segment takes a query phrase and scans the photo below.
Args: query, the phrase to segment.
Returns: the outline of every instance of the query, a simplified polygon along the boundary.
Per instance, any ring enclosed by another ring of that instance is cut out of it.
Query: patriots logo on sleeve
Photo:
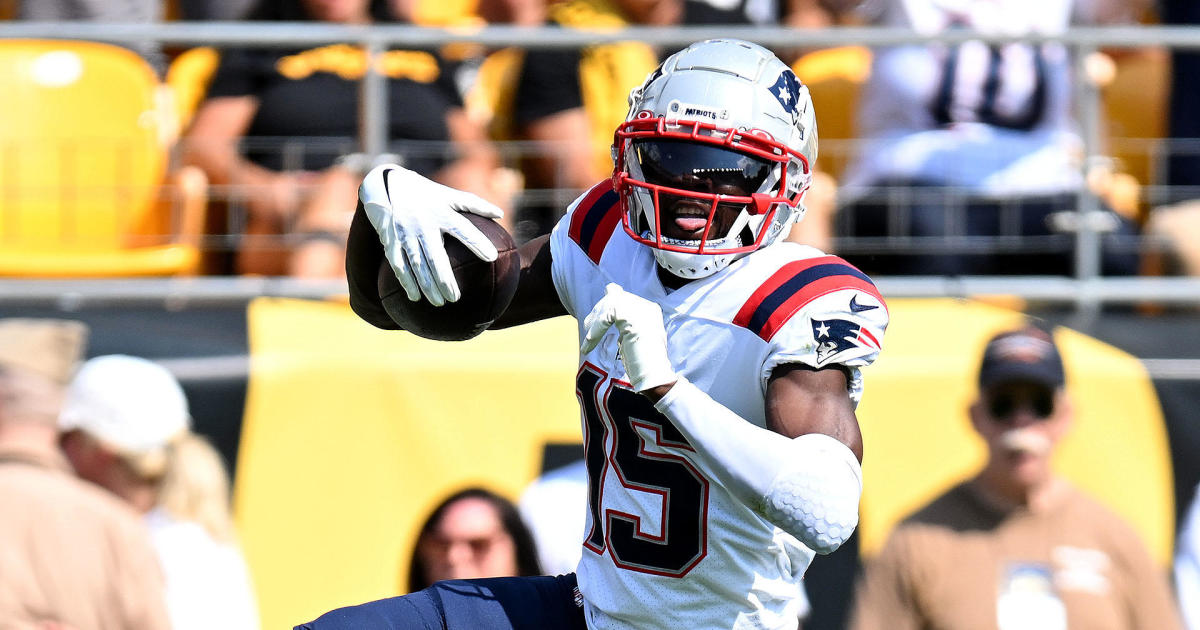
[[[837,319],[828,319],[824,320],[812,319],[813,336],[817,346],[817,366],[822,365],[843,352],[851,349],[862,348],[878,352],[880,348],[880,343],[871,332],[859,324],[847,320]]]

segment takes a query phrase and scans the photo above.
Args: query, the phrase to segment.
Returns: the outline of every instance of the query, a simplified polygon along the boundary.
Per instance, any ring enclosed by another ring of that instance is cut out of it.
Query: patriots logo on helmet
[[[880,348],[880,344],[872,333],[862,326],[848,320],[836,319],[820,320],[815,319],[811,321],[814,339],[817,345],[817,366],[822,365],[845,351],[857,348],[862,348],[877,352]]]
[[[771,87],[770,91],[786,112],[790,114],[794,120],[799,116],[800,94],[801,83],[797,76],[789,69],[785,69]]]
[[[652,72],[644,82],[644,85],[648,86],[663,75],[663,67],[660,63]]]

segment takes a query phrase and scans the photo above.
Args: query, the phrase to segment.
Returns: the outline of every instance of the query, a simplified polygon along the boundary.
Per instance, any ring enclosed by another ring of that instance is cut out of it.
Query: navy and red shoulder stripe
[[[605,180],[592,188],[575,208],[570,222],[568,235],[585,253],[595,263],[599,263],[603,251],[621,218],[620,206],[617,192],[613,188],[610,180]]]
[[[872,296],[886,307],[884,300],[873,283],[867,275],[837,256],[825,256],[786,263],[765,281],[751,296],[735,316],[733,323],[749,329],[765,341],[769,341],[796,312],[815,299],[832,292],[844,289],[859,290]]]

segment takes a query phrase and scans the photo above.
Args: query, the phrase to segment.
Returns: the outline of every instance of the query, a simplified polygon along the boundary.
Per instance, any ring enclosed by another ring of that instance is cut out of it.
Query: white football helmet
[[[803,198],[811,182],[810,168],[817,158],[817,130],[810,94],[790,68],[764,47],[740,40],[719,39],[696,43],[670,57],[632,92],[626,121],[616,130],[614,145],[614,184],[622,203],[624,229],[636,240],[653,248],[659,265],[681,278],[692,279],[710,276],[745,254],[783,239],[804,213]]]

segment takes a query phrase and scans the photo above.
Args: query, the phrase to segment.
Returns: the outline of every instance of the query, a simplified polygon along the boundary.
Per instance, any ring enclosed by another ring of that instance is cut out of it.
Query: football
[[[462,213],[494,244],[498,252],[498,258],[491,263],[482,260],[453,236],[444,236],[445,248],[461,293],[460,300],[439,307],[432,305],[424,296],[418,301],[410,301],[386,259],[382,261],[378,271],[378,291],[383,306],[393,321],[403,329],[425,338],[446,341],[466,340],[476,336],[485,330],[506,310],[516,291],[520,270],[520,258],[514,239],[500,224],[493,220],[469,213]]]

